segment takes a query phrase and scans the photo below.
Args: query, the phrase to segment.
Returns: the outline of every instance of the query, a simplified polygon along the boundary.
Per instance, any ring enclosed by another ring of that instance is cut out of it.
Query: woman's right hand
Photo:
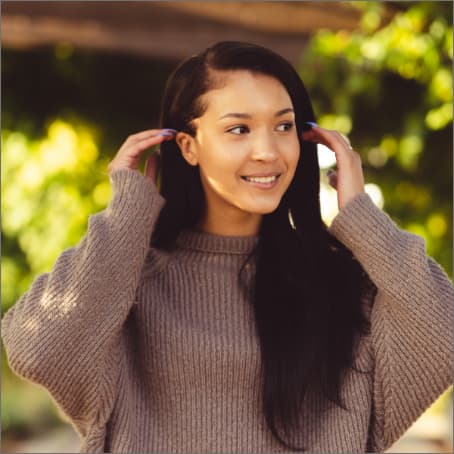
[[[147,149],[164,141],[173,139],[176,131],[171,129],[151,129],[130,135],[123,144],[112,161],[108,164],[108,171],[110,174],[114,171],[123,168],[138,169],[141,155]],[[156,151],[148,157],[145,164],[145,176],[150,177],[156,185],[159,166],[159,155]]]

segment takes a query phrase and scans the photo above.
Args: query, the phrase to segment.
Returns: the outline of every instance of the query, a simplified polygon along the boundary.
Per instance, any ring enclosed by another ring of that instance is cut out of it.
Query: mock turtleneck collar
[[[191,249],[205,252],[229,254],[242,254],[246,255],[250,253],[258,243],[259,236],[226,236],[191,230],[183,230],[179,235],[176,242],[179,247],[186,249]]]

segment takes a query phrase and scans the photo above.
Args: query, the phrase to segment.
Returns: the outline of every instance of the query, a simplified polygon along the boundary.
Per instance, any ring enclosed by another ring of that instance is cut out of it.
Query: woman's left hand
[[[311,130],[303,132],[303,140],[323,144],[335,153],[337,164],[337,172],[333,172],[328,176],[330,185],[337,190],[338,206],[339,210],[358,194],[365,192],[364,183],[364,178],[362,168],[361,159],[358,153],[352,149],[347,138],[337,131],[322,128],[312,123],[314,125]]]

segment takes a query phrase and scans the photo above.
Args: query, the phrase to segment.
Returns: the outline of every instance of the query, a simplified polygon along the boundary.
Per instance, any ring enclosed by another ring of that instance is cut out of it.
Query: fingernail
[[[312,129],[312,127],[317,126],[318,126],[317,123],[313,122],[304,122],[302,126],[302,130],[304,131],[308,131]]]
[[[326,171],[326,176],[328,177],[334,172],[332,171],[334,170],[330,169]]]
[[[166,131],[162,132],[156,135],[159,136],[173,136],[174,134],[174,133],[169,131]]]
[[[163,128],[164,131],[168,131],[172,132],[176,134],[178,131],[174,129],[168,128]]]

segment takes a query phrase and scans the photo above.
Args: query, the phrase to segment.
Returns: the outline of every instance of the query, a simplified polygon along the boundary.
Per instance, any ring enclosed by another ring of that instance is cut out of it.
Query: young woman
[[[10,365],[16,373],[47,388],[84,440],[81,452],[273,452],[282,451],[337,452],[378,452],[387,449],[452,382],[452,285],[439,265],[426,254],[424,239],[400,229],[365,194],[360,157],[341,134],[317,126],[306,88],[291,65],[272,51],[248,43],[221,42],[181,63],[168,80],[162,107],[161,126],[169,129],[154,129],[130,135],[108,167],[114,196],[105,210],[89,217],[87,233],[76,247],[64,251],[49,274],[38,276],[29,290],[2,319],[2,334]],[[339,212],[328,229],[321,218],[316,143],[323,143],[335,152],[338,169],[331,182],[337,189]],[[138,171],[139,159],[146,150],[160,143],[160,153],[148,158],[144,176]]]

